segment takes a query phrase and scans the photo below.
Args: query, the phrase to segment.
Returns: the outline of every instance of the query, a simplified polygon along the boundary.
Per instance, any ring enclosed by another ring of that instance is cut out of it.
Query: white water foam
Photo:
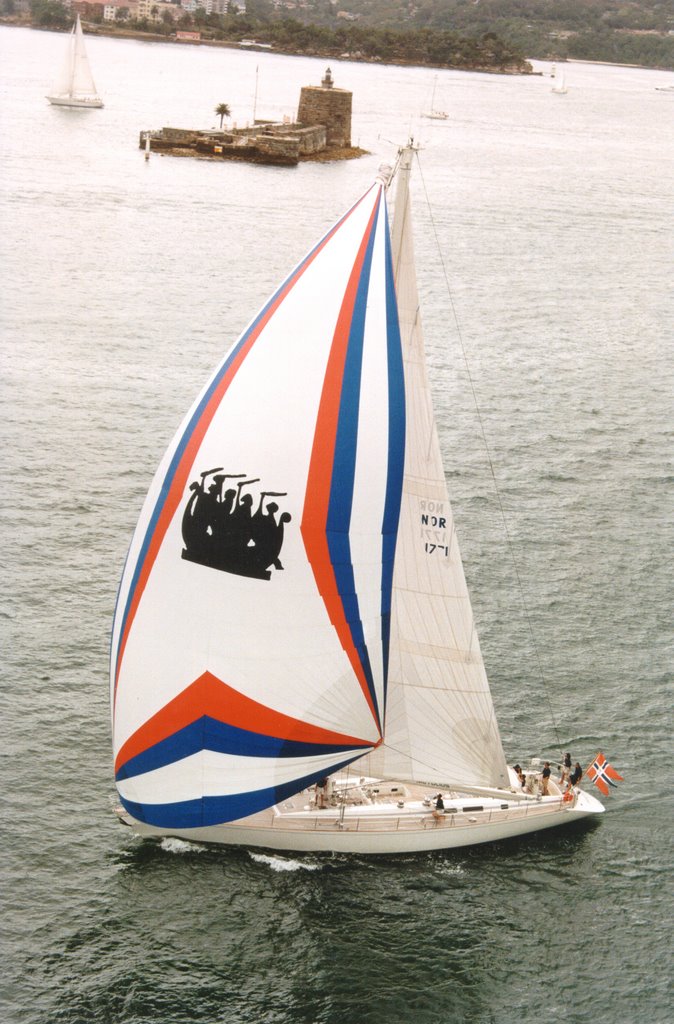
[[[312,871],[319,870],[321,865],[317,863],[296,860],[261,854],[251,853],[249,855],[254,861],[268,865],[273,871],[280,872],[284,872],[301,870]]]
[[[176,854],[195,853],[205,852],[207,848],[206,846],[172,837],[163,838],[159,845],[164,851]]]

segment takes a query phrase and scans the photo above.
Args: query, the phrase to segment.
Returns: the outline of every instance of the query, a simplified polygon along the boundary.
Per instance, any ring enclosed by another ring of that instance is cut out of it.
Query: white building
[[[108,0],[103,7],[103,17],[105,21],[122,21],[126,19],[137,19],[138,5],[137,0]]]
[[[193,13],[198,9],[203,9],[208,14],[226,15],[228,13],[245,12],[245,0],[208,0],[180,0],[181,9],[185,12]]]

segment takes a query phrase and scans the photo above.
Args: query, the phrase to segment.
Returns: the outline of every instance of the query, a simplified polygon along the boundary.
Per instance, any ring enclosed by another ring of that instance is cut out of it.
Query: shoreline
[[[588,58],[558,57],[537,57],[527,56],[523,59],[529,66],[529,70],[514,68],[487,67],[479,65],[455,65],[384,60],[376,58],[350,56],[346,57],[323,51],[317,51],[310,53],[257,46],[241,46],[238,41],[228,40],[202,39],[197,41],[179,40],[174,36],[128,29],[110,29],[103,25],[84,21],[87,26],[87,35],[136,40],[144,42],[197,47],[227,48],[242,52],[265,53],[273,55],[354,63],[398,67],[413,67],[497,75],[532,77],[542,76],[543,72],[535,71],[531,62],[583,64],[661,72],[672,72],[674,68],[664,65],[625,63]],[[0,15],[0,25],[66,34],[70,29],[35,25],[27,18],[17,15]]]
[[[196,47],[202,46],[233,49],[238,51],[323,60],[398,67],[414,67],[511,76],[535,76],[540,73],[535,72],[530,63],[530,58],[524,58],[524,63],[528,64],[528,69],[478,65],[455,65],[417,62],[401,60],[397,61],[386,60],[376,57],[372,58],[351,56],[346,57],[324,50],[318,50],[311,52],[298,52],[294,50],[285,50],[277,47],[245,46],[234,40],[201,39],[197,41],[179,40],[174,35],[166,35],[129,29],[112,28],[83,20],[87,37],[102,36],[109,38],[133,39],[144,42]],[[28,17],[2,15],[0,19],[0,25],[66,34],[70,29],[33,25]]]
[[[263,160],[256,161],[244,156],[215,154],[206,152],[200,152],[187,147],[176,147],[169,150],[152,150],[153,155],[161,157],[174,157],[180,159],[187,158],[213,162],[225,163],[229,161],[245,163],[258,163],[273,166],[287,166],[282,164],[276,165]],[[363,156],[371,155],[370,151],[357,147],[340,147],[332,149],[326,149],[314,154],[301,154],[298,159],[298,163],[326,163],[357,159]],[[290,167],[297,165],[286,165]]]

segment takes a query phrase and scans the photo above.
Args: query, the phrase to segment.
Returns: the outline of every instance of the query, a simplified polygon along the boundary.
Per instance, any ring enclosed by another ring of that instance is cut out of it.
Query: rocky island
[[[366,151],[351,146],[352,92],[334,87],[331,69],[327,68],[320,86],[304,86],[301,90],[296,120],[279,122],[256,120],[252,124],[241,127],[232,126],[224,130],[199,130],[165,127],[158,131],[140,132],[139,144],[148,154],[152,151],[179,156],[188,156],[219,160],[235,160],[282,166],[296,166],[301,160],[340,160],[358,157]]]

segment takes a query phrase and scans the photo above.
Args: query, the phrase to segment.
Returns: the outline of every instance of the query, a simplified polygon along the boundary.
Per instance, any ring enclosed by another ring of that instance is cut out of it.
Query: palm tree
[[[230,116],[230,110],[229,106],[225,103],[221,103],[215,108],[215,112],[220,118],[220,129],[222,129],[223,123],[224,118]]]

